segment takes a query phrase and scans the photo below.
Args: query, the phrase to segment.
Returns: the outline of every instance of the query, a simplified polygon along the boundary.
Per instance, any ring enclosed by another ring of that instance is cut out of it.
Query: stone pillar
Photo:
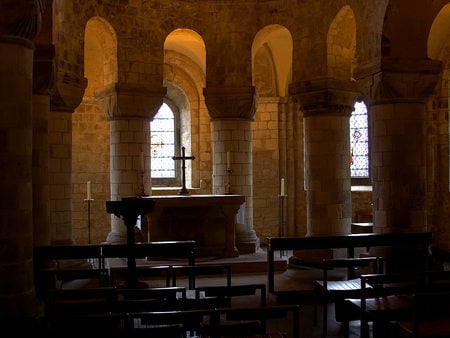
[[[0,85],[0,160],[2,164],[0,172],[0,190],[2,194],[0,206],[0,234],[2,256],[0,255],[0,311],[2,330],[11,331],[23,326],[41,313],[35,294],[34,288],[32,250],[33,246],[33,206],[32,183],[32,139],[33,127],[32,108],[33,40],[39,30],[41,9],[36,2],[12,0],[5,0],[0,3],[0,76],[1,80]]]
[[[165,87],[157,91],[147,88],[122,84],[115,84],[98,91],[94,94],[99,101],[99,108],[103,110],[110,122],[110,165],[111,187],[111,201],[120,200],[124,197],[151,195],[151,191],[150,130],[150,122],[158,111],[163,102],[163,98],[165,94]],[[111,214],[111,231],[108,235],[106,241],[110,243],[127,243],[127,230],[120,218]]]
[[[48,124],[50,101],[49,95],[34,95],[33,98],[33,178],[33,213],[34,245],[49,245],[51,241],[51,226],[49,203],[49,143]]]
[[[56,80],[51,90],[50,111],[48,120],[50,164],[49,167],[49,181],[50,199],[49,206],[50,210],[51,232],[51,244],[73,244],[72,219],[72,114],[81,102],[87,83],[86,78],[80,78],[77,74],[67,73],[61,68],[56,74]]]
[[[255,87],[208,87],[204,89],[205,101],[211,117],[213,132],[213,194],[236,194],[245,196],[245,207],[241,209],[238,215],[236,229],[236,244],[240,253],[248,253],[255,252],[259,247],[260,242],[253,228],[253,173],[252,146],[252,122],[256,107]],[[230,163],[228,169],[228,158]]]
[[[110,121],[110,162],[111,184],[111,199],[116,201],[124,197],[150,195],[151,193],[150,164],[150,140],[148,136],[150,132],[150,125],[149,121],[144,119],[128,120],[119,119]],[[126,229],[119,217],[112,216],[111,231],[108,235],[107,242],[120,243],[126,243]]]
[[[72,210],[71,206],[72,202],[71,196],[72,188],[71,179],[72,169],[72,113],[63,111],[51,111],[49,115],[49,132],[50,136],[49,143],[50,159],[49,178],[50,200],[50,219],[52,227],[51,240],[52,244],[73,244],[71,214]]]
[[[351,219],[352,215],[351,192],[350,161],[349,121],[357,95],[354,82],[348,82],[329,78],[312,81],[307,81],[295,84],[290,87],[290,92],[298,101],[302,108],[304,115],[305,173],[305,180],[307,211],[307,236],[344,235],[351,233]],[[302,252],[294,252],[294,256],[290,260],[319,260],[340,255],[339,251],[331,250],[321,250],[314,254]]]
[[[370,98],[369,112],[371,135],[371,171],[373,190],[373,200],[374,232],[382,233],[391,232],[400,232],[423,231],[427,229],[426,194],[426,102],[432,93],[437,82],[441,67],[440,62],[427,60],[413,62],[409,60],[390,60],[386,58],[376,67],[370,67],[358,70],[356,77],[362,89]]]
[[[50,95],[49,90],[52,84],[54,74],[53,69],[55,50],[53,44],[36,44],[34,53],[33,72],[33,160],[33,213],[34,245],[49,245],[51,242],[51,225],[49,201],[50,196],[49,191],[49,130],[48,126],[50,106]]]
[[[349,120],[357,94],[353,83],[329,79],[314,81],[308,81],[291,87],[291,92],[295,94],[304,112],[305,172],[305,183],[307,194],[307,236],[324,235],[342,235],[351,233],[351,188],[350,167]]]

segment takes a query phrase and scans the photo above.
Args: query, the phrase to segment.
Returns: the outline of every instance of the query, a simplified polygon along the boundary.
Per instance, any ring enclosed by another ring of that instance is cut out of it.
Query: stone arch
[[[85,92],[85,96],[93,97],[95,90],[103,88],[113,84],[117,82],[118,76],[117,51],[117,40],[115,32],[109,23],[105,20],[99,17],[94,17],[87,22],[85,32],[85,41],[84,54],[85,58],[84,69],[85,76],[88,80],[88,84]]]
[[[288,86],[292,79],[292,59],[293,43],[291,33],[283,26],[276,24],[264,27],[255,36],[252,47],[253,83],[257,90],[259,96],[286,96],[288,90]]]
[[[429,128],[428,139],[429,147],[428,156],[430,165],[428,169],[429,175],[435,183],[430,191],[433,195],[429,204],[429,225],[431,223],[433,232],[437,234],[435,242],[435,250],[439,249],[448,250],[448,244],[450,241],[450,236],[448,235],[450,218],[447,211],[447,207],[450,199],[449,193],[450,161],[450,138],[448,116],[449,116],[450,84],[450,4],[446,4],[439,12],[434,19],[429,31],[427,45],[427,54],[430,59],[442,61],[442,69],[439,83],[436,89],[434,99],[428,114]],[[440,159],[440,165],[436,165],[436,159]],[[439,204],[434,202],[439,200]]]
[[[167,93],[166,97],[176,104],[180,112],[181,134],[181,141],[188,154],[192,154],[196,157],[196,161],[190,161],[187,164],[187,181],[194,186],[198,186],[202,175],[200,171],[200,162],[210,163],[210,157],[201,158],[201,154],[209,154],[211,150],[210,143],[210,134],[202,134],[201,130],[201,126],[209,122],[209,116],[204,101],[202,90],[206,83],[205,75],[206,67],[206,49],[202,38],[199,34],[192,30],[183,28],[179,28],[171,32],[166,38],[164,45],[164,84],[167,89]]]
[[[394,2],[390,1],[386,8],[385,16],[383,21],[381,53],[381,57],[387,57],[411,59],[426,59],[427,55],[427,36],[435,8],[426,2],[418,0],[409,0],[411,1]],[[418,16],[424,19],[417,20]]]
[[[88,20],[85,27],[84,62],[84,75],[87,80],[87,84],[81,104],[74,111],[72,122],[72,189],[73,193],[72,208],[72,223],[76,228],[74,232],[74,238],[77,243],[86,243],[86,231],[82,228],[86,223],[86,182],[91,181],[93,200],[91,204],[91,222],[95,225],[96,231],[92,233],[92,242],[101,242],[106,238],[111,228],[110,223],[110,216],[104,212],[104,204],[99,202],[110,198],[110,190],[103,187],[110,187],[110,125],[105,114],[109,110],[103,110],[94,94],[98,91],[113,87],[118,81],[117,40],[115,31],[107,21],[99,16],[95,16]]]
[[[437,94],[442,98],[450,98],[450,88],[449,84],[450,78],[450,4],[446,4],[436,16],[432,24],[428,35],[427,46],[427,54],[430,59],[442,61],[442,65],[441,82],[439,88],[440,92]]]
[[[353,77],[353,71],[355,58],[356,42],[356,26],[354,14],[351,8],[347,5],[340,10],[330,25],[327,36],[327,60],[328,76],[337,79],[347,80]]]

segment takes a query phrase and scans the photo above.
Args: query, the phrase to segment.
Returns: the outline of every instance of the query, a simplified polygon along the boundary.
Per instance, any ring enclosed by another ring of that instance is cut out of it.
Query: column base
[[[324,259],[328,259],[341,258],[347,257],[346,254],[346,249],[318,249],[316,250],[294,250],[292,255],[289,259],[289,264],[296,265],[300,265],[316,267],[321,267]]]
[[[254,230],[249,230],[247,231],[241,231],[236,233],[236,246],[239,251],[239,254],[245,254],[256,253],[260,248],[260,240],[256,235],[256,234]]]

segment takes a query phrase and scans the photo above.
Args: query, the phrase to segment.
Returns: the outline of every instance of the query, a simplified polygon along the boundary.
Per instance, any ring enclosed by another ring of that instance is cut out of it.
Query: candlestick
[[[281,188],[280,188],[281,190],[280,194],[281,196],[285,196],[285,180],[283,177],[281,180]]]
[[[87,202],[87,208],[88,228],[88,242],[90,245],[91,241],[91,202],[93,201],[91,193],[91,181],[87,181],[86,186],[86,197],[85,201]]]
[[[286,237],[286,212],[285,207],[286,209],[286,203],[287,195],[284,194],[284,191],[282,191],[279,197],[280,199],[280,234],[278,234],[282,237]],[[285,251],[284,250],[280,250],[280,258],[284,256],[285,255]],[[284,185],[283,179],[282,179],[282,188]]]
[[[231,169],[230,168],[231,163],[230,152],[227,152],[227,169]]]
[[[86,199],[89,200],[91,200],[91,181],[87,181],[87,195]]]

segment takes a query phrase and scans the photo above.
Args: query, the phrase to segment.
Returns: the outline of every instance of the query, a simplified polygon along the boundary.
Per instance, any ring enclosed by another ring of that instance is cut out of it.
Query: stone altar
[[[166,196],[154,196],[140,197],[144,199],[148,199],[154,202],[154,210],[141,219],[141,230],[144,236],[148,241],[185,240],[196,240],[196,257],[239,257],[235,239],[236,217],[241,205],[245,202],[245,196],[239,195],[168,195]]]

